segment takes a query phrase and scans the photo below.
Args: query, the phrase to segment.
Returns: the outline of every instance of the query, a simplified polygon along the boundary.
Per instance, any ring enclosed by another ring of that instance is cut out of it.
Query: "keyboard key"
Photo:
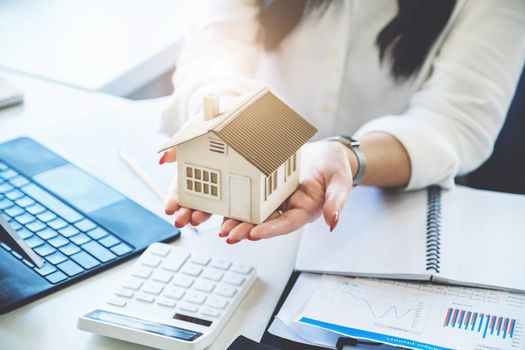
[[[14,204],[13,202],[5,198],[1,199],[0,200],[0,210],[4,210],[13,206]]]
[[[25,213],[16,217],[15,216],[15,220],[22,225],[26,225],[36,220],[35,217],[27,213]]]
[[[67,277],[64,273],[61,272],[61,271],[57,271],[53,273],[46,276],[45,277],[48,281],[54,284],[58,283],[68,278]]]
[[[67,226],[69,224],[63,220],[59,218],[56,219],[46,223],[48,225],[55,230],[58,230],[63,228]]]
[[[6,250],[6,251],[10,251],[12,250],[8,245],[3,242],[0,242],[0,246]]]
[[[152,303],[155,301],[155,297],[152,295],[141,293],[136,298],[136,300],[148,303]]]
[[[109,248],[116,245],[117,244],[121,241],[114,236],[112,235],[108,235],[105,237],[98,241],[107,248]]]
[[[203,278],[217,282],[221,280],[224,274],[220,271],[213,269],[209,269],[211,270],[206,270],[202,275]]]
[[[197,277],[201,274],[203,269],[199,266],[192,264],[186,264],[181,270],[182,273],[190,276]]]
[[[25,259],[22,259],[22,262],[28,266],[28,267],[33,268],[34,266],[35,265],[31,262]]]
[[[197,305],[201,305],[205,302],[206,298],[207,298],[205,294],[198,292],[194,291],[190,291],[186,296],[184,300],[189,303],[195,304]]]
[[[4,171],[4,170],[8,169],[8,166],[5,164],[1,162],[0,163],[0,171]]]
[[[94,241],[89,242],[82,245],[82,248],[99,260],[103,262],[106,262],[116,258],[116,255],[114,254],[109,250],[98,243]],[[74,240],[72,239],[77,236],[75,236],[70,239]]]
[[[59,248],[60,251],[64,254],[69,256],[74,254],[80,251],[80,248],[77,246],[71,243],[68,243],[68,244]]]
[[[18,229],[17,233],[21,238],[25,240],[33,235],[33,233],[25,228],[23,228],[19,230]]]
[[[137,266],[132,273],[132,277],[133,276],[143,279],[148,279],[150,275],[151,275],[153,270],[147,267],[141,266]]]
[[[37,218],[42,221],[44,222],[48,222],[58,217],[53,213],[50,211],[46,211],[37,215]]]
[[[33,215],[36,215],[41,213],[45,211],[46,210],[42,205],[38,204],[34,204],[26,208],[26,211]]]
[[[8,222],[12,228],[16,231],[20,230],[24,227],[21,224],[16,221],[12,219],[8,221]]]
[[[159,295],[162,291],[164,289],[164,285],[159,283],[153,282],[149,281],[151,282],[146,282],[146,283],[142,289],[143,292],[146,293],[154,295]]]
[[[154,256],[144,255],[140,257],[140,261],[142,265],[148,266],[154,268],[158,267],[160,265],[161,259]]]
[[[70,225],[66,227],[59,230],[59,233],[65,237],[67,237],[68,238],[77,234],[80,232],[78,229],[73,226]]]
[[[113,298],[108,301],[108,304],[119,307],[125,307],[127,303],[126,301],[120,299],[114,298]]]
[[[24,213],[24,209],[23,209],[18,206],[14,206],[5,210],[4,213],[10,217],[15,217]]]
[[[114,253],[120,256],[127,254],[132,251],[132,248],[128,245],[124,243],[121,243],[117,245],[110,248]]]
[[[236,286],[240,286],[244,283],[245,279],[245,278],[235,274],[229,274],[224,278],[223,282],[228,284]]]
[[[12,169],[7,168],[9,169],[0,172],[0,177],[6,180],[16,177],[18,174],[17,172]]]
[[[16,204],[21,207],[25,208],[34,204],[35,203],[34,200],[27,196],[25,196],[21,198],[17,200],[16,199]]]
[[[44,242],[43,240],[35,235],[34,235],[25,240],[25,241],[30,248],[35,248],[43,244]]]
[[[174,276],[172,284],[182,287],[187,288],[191,287],[194,281],[194,279],[188,276],[179,275],[175,275],[177,276]]]
[[[172,273],[168,272],[169,271],[158,270],[153,273],[153,275],[152,280],[163,283],[169,283],[172,277]]]
[[[21,187],[29,183],[29,180],[28,180],[24,177],[20,175],[13,178],[9,179],[9,181],[13,186],[17,187]]]
[[[69,276],[74,276],[84,271],[84,269],[77,264],[71,260],[67,260],[57,265],[56,266],[61,270],[67,274]]]
[[[90,255],[85,252],[81,251],[69,257],[86,269],[90,269],[98,265],[100,265],[100,262],[98,261]]]
[[[22,259],[23,257],[17,252],[13,250],[11,250],[11,254],[17,258],[18,259]]]
[[[26,186],[21,188],[22,191],[52,211],[59,214],[62,218],[71,223],[73,223],[81,219],[82,219],[82,215],[65,204],[39,187],[34,184],[30,184]]]
[[[196,255],[192,255],[190,259],[190,262],[203,266],[207,266],[211,259],[209,257]]]
[[[81,233],[69,238],[74,243],[78,245],[81,245],[91,240],[88,236],[83,233]]]
[[[48,240],[58,235],[55,231],[49,228],[44,228],[46,229],[36,232],[36,233],[38,236],[45,240]]]
[[[96,228],[96,225],[91,221],[87,219],[84,219],[74,224],[78,229],[84,232],[86,232]]]
[[[93,239],[98,240],[108,235],[108,232],[105,230],[99,227],[95,229],[87,232],[86,233]]]
[[[197,306],[187,303],[184,303],[184,302],[179,305],[179,309],[183,311],[194,313],[198,312],[198,310],[199,310]]]
[[[157,304],[163,306],[171,308],[175,307],[176,303],[174,300],[169,299],[165,298],[160,298],[162,299],[158,300]]]
[[[135,295],[134,294],[131,290],[120,288],[116,293],[115,291],[115,295],[125,298],[131,298]]]
[[[41,268],[36,268],[35,271],[40,274],[40,275],[45,276],[53,272],[57,271],[56,267],[47,262],[45,262],[43,267]]]
[[[45,257],[46,256],[56,251],[57,250],[48,244],[46,243],[34,249],[34,252],[41,256]]]
[[[45,257],[51,264],[56,265],[66,260],[68,258],[61,253],[57,251],[56,252],[52,254]]]
[[[177,272],[189,257],[191,255],[188,253],[178,253],[178,254],[171,256],[167,257],[162,263],[161,268],[172,272]]]
[[[169,254],[170,250],[170,247],[165,245],[153,244],[148,248],[148,252],[154,255],[161,257],[165,257]]]
[[[177,287],[169,286],[168,287],[167,286],[163,295],[165,296],[165,297],[177,300],[181,299],[184,295],[185,294],[185,290]]]
[[[0,184],[0,193],[6,193],[14,189],[14,187],[10,184],[6,182],[4,182]]]
[[[209,298],[207,303],[205,304],[211,308],[222,310],[223,309],[228,305],[228,301],[226,299],[218,297],[213,297]]]
[[[33,232],[37,232],[46,228],[46,225],[42,222],[38,220],[26,225],[26,228],[31,231]]]
[[[5,193],[4,196],[9,199],[13,201],[14,201],[23,197],[24,195],[23,193],[18,190],[12,190],[12,191]]]
[[[237,289],[234,288],[229,286],[222,286],[222,285],[218,287],[217,288],[215,292],[217,295],[226,297],[231,298],[236,294],[237,290]]]
[[[129,278],[127,281],[122,284],[122,287],[127,289],[134,290],[139,290],[143,284],[143,281],[139,279],[135,278]]]
[[[201,311],[201,313],[202,315],[216,318],[220,316],[221,313],[219,311],[209,308],[203,308]]]
[[[67,239],[62,236],[58,235],[57,236],[49,240],[48,241],[49,244],[56,248],[59,248],[68,244],[69,242]]]
[[[223,270],[227,271],[230,267],[233,264],[229,261],[224,259],[213,259],[211,266],[221,270]]]

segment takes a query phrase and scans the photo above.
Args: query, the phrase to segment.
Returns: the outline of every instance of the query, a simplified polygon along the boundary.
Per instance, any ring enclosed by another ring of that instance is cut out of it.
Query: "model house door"
[[[251,203],[250,196],[250,179],[247,177],[229,174],[229,179],[229,217],[238,219],[246,221],[250,220]]]

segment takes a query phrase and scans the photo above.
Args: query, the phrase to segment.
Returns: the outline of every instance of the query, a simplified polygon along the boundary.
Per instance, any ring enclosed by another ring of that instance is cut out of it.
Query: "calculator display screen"
[[[97,309],[85,315],[86,318],[88,318],[125,327],[170,337],[188,341],[193,341],[202,335],[202,333],[178,327],[144,320],[130,316]]]

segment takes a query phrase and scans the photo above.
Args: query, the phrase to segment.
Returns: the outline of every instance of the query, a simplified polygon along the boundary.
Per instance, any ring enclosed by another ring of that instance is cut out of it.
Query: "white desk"
[[[100,91],[119,96],[126,96],[137,89],[174,67],[180,50],[183,36],[193,18],[193,6],[191,1],[177,0],[111,0],[74,1],[68,0],[5,0],[0,2],[0,67],[49,80],[93,91]]]
[[[155,150],[163,139],[156,131],[159,113],[164,102],[144,104],[96,93],[89,93],[0,71],[0,74],[17,84],[25,93],[26,101],[24,105],[0,111],[0,142],[24,134],[34,137],[87,169],[94,174],[155,212],[161,213],[162,205],[134,176],[118,158],[118,149],[124,147],[144,166],[164,188],[169,181],[174,166],[158,167]],[[76,325],[77,316],[94,308],[113,287],[116,279],[132,264],[132,260],[0,317],[0,343],[2,349],[38,350],[79,349],[144,349],[138,345],[99,336],[77,330]],[[215,228],[206,232],[195,233],[184,229],[182,237],[171,244],[214,254],[223,255],[255,265],[258,271],[259,279],[210,349],[224,349],[237,336],[242,334],[255,339],[260,338],[292,270],[299,238],[297,234],[256,242],[244,242],[231,246],[217,237]]]

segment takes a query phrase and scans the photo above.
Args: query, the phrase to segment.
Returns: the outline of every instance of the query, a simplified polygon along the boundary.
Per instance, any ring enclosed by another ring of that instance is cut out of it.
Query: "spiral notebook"
[[[408,192],[379,190],[375,188],[359,187],[353,190],[341,214],[337,228],[331,233],[322,218],[305,227],[302,236],[295,267],[300,271],[411,280],[429,280],[466,286],[474,286],[517,291],[525,291],[525,204],[525,196],[493,192],[458,186],[452,190],[442,190],[435,186],[425,190]]]

